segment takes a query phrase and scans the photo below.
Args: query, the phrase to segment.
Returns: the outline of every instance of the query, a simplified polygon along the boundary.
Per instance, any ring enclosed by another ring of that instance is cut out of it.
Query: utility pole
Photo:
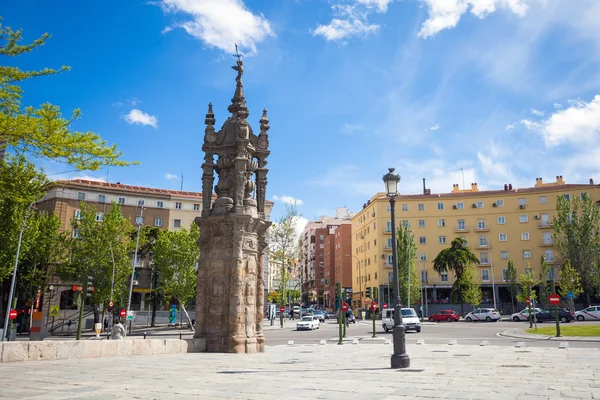
[[[137,264],[138,259],[139,241],[140,233],[143,222],[143,214],[144,208],[142,205],[141,210],[140,219],[138,224],[138,228],[136,240],[136,244],[133,262],[132,271],[130,282],[130,288],[128,297],[127,314],[128,318],[131,310],[131,302],[133,290],[133,284],[135,273],[135,268]],[[129,334],[131,334],[131,320],[129,326]]]

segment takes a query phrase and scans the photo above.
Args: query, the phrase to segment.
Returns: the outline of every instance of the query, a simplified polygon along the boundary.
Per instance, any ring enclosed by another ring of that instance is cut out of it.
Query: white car
[[[297,324],[297,330],[310,330],[319,329],[319,319],[312,316],[304,316]]]
[[[524,321],[528,321],[529,319],[529,308],[526,308],[522,310],[511,315],[511,320],[516,321],[514,322]],[[537,314],[538,312],[543,311],[539,308],[533,308],[532,310],[533,315]]]
[[[485,321],[489,322],[493,321],[495,322],[501,319],[500,313],[497,309],[491,308],[479,308],[470,312],[465,315],[465,319],[467,322],[478,321]]]
[[[583,310],[575,312],[575,318],[579,321],[589,320],[594,321],[600,321],[600,306],[592,306]]]
[[[401,308],[402,320],[404,326],[406,330],[414,330],[417,332],[421,332],[421,322],[413,308]],[[394,309],[382,309],[382,328],[387,332],[393,329],[394,325],[393,317]]]

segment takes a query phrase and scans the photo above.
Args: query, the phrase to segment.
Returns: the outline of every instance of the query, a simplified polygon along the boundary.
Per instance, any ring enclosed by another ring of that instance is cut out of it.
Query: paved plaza
[[[201,353],[193,354],[62,360],[0,365],[0,397],[14,399],[237,399],[358,399],[362,400],[447,398],[452,399],[600,399],[600,349],[523,348],[467,345],[408,345],[408,352],[411,357],[411,368],[407,370],[388,369],[392,345],[364,339],[359,344],[323,345],[268,346],[265,353],[256,355]]]

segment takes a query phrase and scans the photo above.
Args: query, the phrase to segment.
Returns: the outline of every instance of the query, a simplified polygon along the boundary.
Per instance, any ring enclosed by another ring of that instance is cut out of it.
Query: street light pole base
[[[408,355],[406,354],[398,354],[400,355],[393,354],[391,357],[391,368],[394,369],[406,368],[410,367],[410,359]]]

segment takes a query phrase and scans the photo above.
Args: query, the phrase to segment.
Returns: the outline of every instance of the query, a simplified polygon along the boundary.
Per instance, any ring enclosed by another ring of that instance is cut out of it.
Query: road
[[[412,332],[407,332],[406,337],[407,343],[414,344],[420,339],[424,339],[426,343],[437,344],[446,344],[451,340],[457,340],[459,344],[478,344],[485,340],[489,341],[490,345],[503,346],[514,346],[517,342],[526,341],[528,346],[543,347],[558,347],[558,342],[539,339],[519,339],[500,336],[497,333],[516,328],[528,328],[528,322],[514,322],[510,321],[490,322],[457,322],[427,323],[423,325],[420,333]],[[274,345],[287,344],[289,340],[293,340],[295,344],[317,344],[322,340],[328,340],[328,344],[337,342],[338,332],[338,326],[335,320],[330,319],[320,325],[320,329],[312,331],[295,331],[295,321],[286,321],[284,328],[266,326],[264,333],[267,345]],[[356,325],[352,324],[347,329],[347,338],[370,338],[372,334],[372,321],[357,321]],[[569,342],[570,347],[581,348],[600,348],[600,342]],[[381,327],[381,321],[377,321],[376,328],[376,335],[381,338],[392,340],[392,332],[386,333]],[[571,322],[578,324],[600,324],[595,322]],[[544,323],[540,325],[548,327],[549,323]],[[564,341],[569,341],[567,337]]]

